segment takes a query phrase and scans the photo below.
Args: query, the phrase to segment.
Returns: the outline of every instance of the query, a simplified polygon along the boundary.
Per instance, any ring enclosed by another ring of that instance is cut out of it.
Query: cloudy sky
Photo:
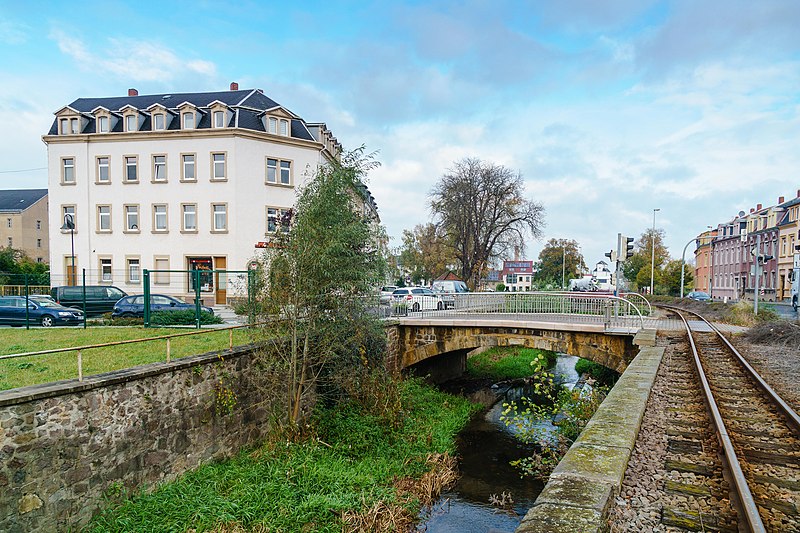
[[[234,80],[243,88],[258,88],[308,121],[325,121],[347,149],[364,144],[377,152],[382,166],[371,174],[369,183],[394,246],[403,230],[428,220],[427,195],[433,184],[456,161],[469,155],[504,165],[524,175],[528,195],[546,207],[545,239],[530,242],[526,255],[535,259],[547,238],[577,239],[589,264],[603,258],[620,232],[637,237],[653,223],[653,208],[659,208],[655,225],[665,231],[672,256],[680,257],[684,244],[699,232],[759,203],[773,205],[779,196],[794,197],[799,189],[800,3],[795,0],[609,0],[409,2],[149,2],[23,2],[0,0],[0,188],[46,188],[46,150],[41,140],[57,109],[77,98],[124,95],[130,86],[142,94],[223,90]]]

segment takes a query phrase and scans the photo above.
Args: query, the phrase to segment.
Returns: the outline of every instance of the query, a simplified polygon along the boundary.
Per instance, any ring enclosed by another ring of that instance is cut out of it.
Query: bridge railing
[[[644,327],[643,314],[637,305],[628,299],[606,294],[578,292],[498,292],[494,293],[442,293],[440,302],[434,299],[418,299],[399,303],[391,302],[391,315],[421,318],[440,317],[467,318],[479,316],[493,318],[526,321],[534,317],[570,323],[592,323],[603,324],[606,329]]]

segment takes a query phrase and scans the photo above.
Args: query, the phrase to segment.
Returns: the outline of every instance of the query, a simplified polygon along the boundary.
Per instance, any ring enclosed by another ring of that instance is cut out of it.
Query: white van
[[[463,281],[449,280],[439,280],[432,283],[431,290],[442,295],[442,299],[446,308],[451,308],[455,306],[455,294],[464,293],[468,293],[469,289]]]

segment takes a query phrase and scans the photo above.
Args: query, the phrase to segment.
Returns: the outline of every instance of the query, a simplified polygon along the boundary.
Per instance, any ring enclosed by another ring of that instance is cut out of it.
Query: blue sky
[[[545,239],[530,242],[525,255],[535,259],[547,238],[577,239],[589,264],[601,259],[621,232],[637,237],[652,224],[653,208],[660,208],[655,224],[665,231],[672,256],[679,257],[685,243],[699,232],[759,203],[772,206],[779,196],[794,197],[800,187],[800,114],[800,3],[793,0],[726,1],[566,0],[555,2],[144,2],[20,2],[0,0],[0,121],[5,127],[0,148],[0,186],[4,188],[46,187],[46,150],[41,140],[58,108],[80,97],[124,95],[130,86],[146,93],[223,90],[234,80],[243,88],[257,88],[309,121],[325,121],[346,149],[364,145],[377,152],[382,166],[371,174],[369,183],[394,246],[403,230],[428,220],[427,195],[435,181],[459,158],[476,157],[508,166],[524,175],[528,195],[546,207]]]

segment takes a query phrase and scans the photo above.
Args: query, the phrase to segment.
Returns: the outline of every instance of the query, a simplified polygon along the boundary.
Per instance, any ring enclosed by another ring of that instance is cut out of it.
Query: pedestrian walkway
[[[247,317],[237,315],[234,311],[232,307],[225,305],[216,305],[212,307],[215,315],[222,319],[225,324],[230,325],[240,325],[246,323]]]
[[[645,318],[645,327],[648,329],[655,329],[663,331],[683,331],[684,327],[683,323],[680,319],[674,318]],[[738,333],[746,331],[746,327],[722,323],[712,323],[716,328],[725,333]],[[689,320],[689,325],[693,331],[706,332],[711,331],[704,322],[697,320]]]

